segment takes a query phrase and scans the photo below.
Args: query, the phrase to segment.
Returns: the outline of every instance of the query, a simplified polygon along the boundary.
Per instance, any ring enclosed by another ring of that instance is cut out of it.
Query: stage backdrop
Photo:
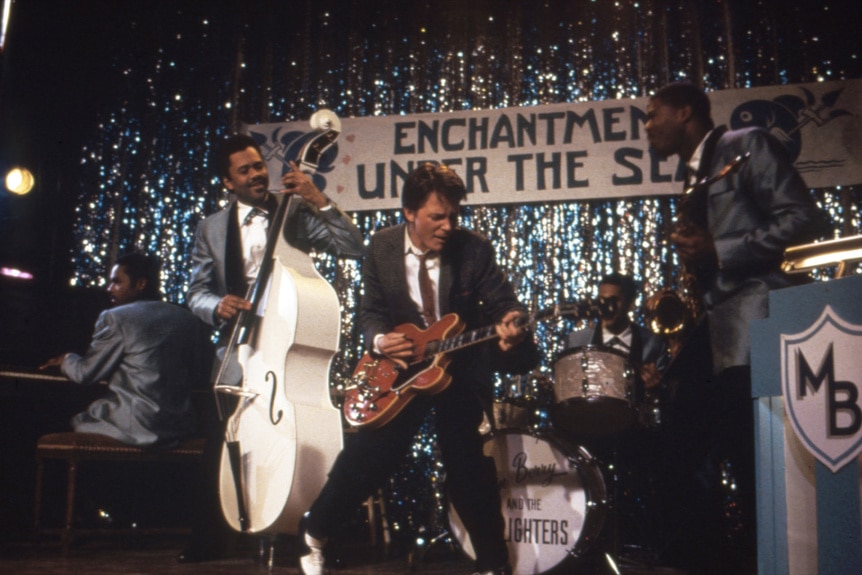
[[[189,278],[189,256],[195,226],[228,200],[211,161],[214,146],[226,135],[247,126],[295,119],[303,133],[313,111],[327,106],[345,120],[369,123],[476,114],[496,119],[505,110],[545,110],[544,106],[603,113],[604,107],[628,109],[669,81],[689,78],[718,97],[727,88],[775,89],[765,100],[784,94],[807,101],[806,93],[786,84],[804,84],[819,102],[834,89],[825,81],[862,79],[858,50],[859,8],[846,0],[764,2],[598,2],[586,0],[499,1],[421,0],[414,2],[339,0],[246,2],[242,11],[227,3],[177,0],[154,9],[151,3],[124,2],[120,41],[102,42],[114,64],[107,81],[118,88],[81,154],[78,182],[63,190],[76,198],[73,247],[68,252],[72,285],[101,288],[117,254],[136,249],[158,254],[163,258],[163,288],[169,299],[183,303]],[[538,202],[524,200],[483,206],[467,202],[461,222],[488,236],[523,302],[535,307],[595,295],[598,279],[610,270],[633,274],[642,289],[637,315],[646,296],[677,281],[678,262],[665,240],[677,199],[672,195]],[[419,438],[389,486],[389,513],[394,532],[407,537],[421,529],[430,536],[446,528],[439,480],[443,472],[429,426]],[[317,256],[320,269],[335,285],[343,306],[342,346],[332,366],[333,383],[350,374],[362,349],[355,314],[361,294],[358,263]],[[813,192],[833,223],[834,237],[861,234],[862,185],[818,188]],[[537,331],[547,371],[573,322],[545,322]],[[401,219],[397,209],[350,211],[365,236]],[[385,131],[386,154],[372,157],[370,167],[391,157],[394,133]],[[602,145],[607,134],[631,130],[630,118],[608,129],[599,124]],[[584,163],[595,160],[598,147],[580,142],[564,149],[589,151]],[[642,131],[638,143],[610,141],[614,147],[643,147]],[[830,110],[849,107],[843,93]],[[475,154],[445,150],[446,159]],[[487,195],[507,190],[489,183]],[[806,146],[813,123],[803,126]],[[590,187],[600,188],[598,177],[590,175]],[[535,155],[542,149],[514,150]],[[338,198],[331,183],[326,191]]]
[[[400,209],[400,187],[413,166],[424,161],[442,162],[454,168],[467,184],[470,205],[548,202],[567,200],[608,199],[679,194],[682,180],[677,156],[666,160],[650,152],[644,128],[648,98],[627,99],[428,114],[414,114],[341,119],[342,134],[321,165],[327,193],[347,211]],[[754,126],[765,128],[782,141],[810,187],[819,188],[862,183],[862,79],[710,92],[714,120],[733,129]],[[282,174],[309,135],[309,122],[253,124],[245,128],[263,146],[270,174]]]

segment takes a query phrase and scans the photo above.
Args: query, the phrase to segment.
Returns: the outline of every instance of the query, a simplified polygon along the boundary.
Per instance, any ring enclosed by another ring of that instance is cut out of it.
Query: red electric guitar
[[[400,324],[393,331],[405,334],[414,344],[414,355],[406,360],[407,368],[403,368],[387,357],[369,353],[364,354],[344,390],[343,414],[350,426],[374,428],[381,427],[390,421],[418,394],[434,395],[443,391],[451,382],[451,377],[446,371],[452,352],[498,337],[494,325],[462,333],[465,326],[457,314],[449,313],[424,331],[413,324]],[[556,305],[521,319],[517,324],[522,325],[566,315],[582,318],[590,318],[612,313],[616,303],[599,298],[594,301]]]

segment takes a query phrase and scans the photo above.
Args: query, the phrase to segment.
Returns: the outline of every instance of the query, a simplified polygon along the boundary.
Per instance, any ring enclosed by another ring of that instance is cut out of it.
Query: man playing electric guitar
[[[402,460],[430,409],[435,408],[437,441],[446,471],[448,496],[468,530],[476,555],[476,570],[481,573],[506,574],[510,571],[494,462],[483,455],[483,439],[478,430],[483,417],[483,405],[492,401],[492,370],[523,373],[533,368],[539,361],[538,348],[520,318],[526,313],[496,262],[492,245],[484,238],[457,225],[460,204],[466,197],[465,185],[451,169],[441,165],[423,164],[408,176],[402,192],[402,208],[406,223],[374,233],[363,267],[364,295],[361,304],[361,330],[373,353],[403,364],[416,355],[413,336],[393,328],[407,323],[426,328],[447,314],[455,312],[468,330],[494,324],[497,338],[447,355],[446,371],[453,381],[435,394],[416,395],[391,421],[381,426],[363,427],[349,436],[330,473],[327,482],[306,516],[304,543],[310,548],[300,559],[300,570],[307,575],[324,573],[323,547],[328,537],[388,478]]]

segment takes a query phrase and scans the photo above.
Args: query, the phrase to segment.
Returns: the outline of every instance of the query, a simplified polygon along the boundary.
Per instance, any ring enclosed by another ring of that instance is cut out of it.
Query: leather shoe
[[[298,534],[300,545],[298,561],[298,568],[300,575],[323,575],[328,572],[327,563],[323,551],[326,540],[317,539],[308,534],[306,527],[308,514],[307,513],[300,519],[299,530]]]

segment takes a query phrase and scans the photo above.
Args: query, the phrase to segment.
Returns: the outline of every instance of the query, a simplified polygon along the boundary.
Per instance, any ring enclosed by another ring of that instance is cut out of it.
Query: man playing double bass
[[[414,340],[393,328],[406,323],[426,329],[446,314],[456,312],[469,330],[496,324],[496,339],[453,353],[447,370],[453,381],[436,395],[418,395],[383,427],[362,427],[348,437],[330,472],[328,480],[307,515],[303,542],[310,548],[300,559],[300,570],[307,575],[319,575],[325,571],[323,546],[360,504],[389,477],[406,453],[420,426],[433,408],[436,416],[437,442],[446,471],[446,492],[468,531],[476,553],[476,570],[483,573],[510,573],[495,463],[483,454],[483,439],[479,432],[484,405],[492,400],[491,369],[525,373],[539,361],[538,351],[529,332],[516,321],[525,311],[496,261],[490,241],[458,225],[458,211],[467,194],[462,180],[446,166],[427,163],[419,166],[406,179],[401,196],[405,223],[378,231],[372,237],[369,252],[363,264],[364,293],[361,304],[361,330],[372,353],[399,363],[414,355]]]
[[[260,266],[269,218],[274,214],[278,199],[269,190],[269,177],[260,147],[251,136],[236,135],[227,139],[218,151],[215,160],[219,176],[233,197],[227,207],[203,220],[197,229],[192,254],[192,278],[189,288],[189,308],[210,325],[222,327],[243,310],[249,311],[251,303],[244,299],[248,285],[253,282]],[[307,252],[313,249],[330,252],[338,257],[358,258],[363,255],[363,237],[349,217],[315,186],[311,178],[291,163],[294,169],[281,176],[282,194],[298,194],[305,200],[296,219],[297,227],[289,234],[294,240],[294,246]]]
[[[246,290],[256,278],[265,249],[269,220],[274,215],[279,199],[269,188],[270,179],[260,146],[249,136],[239,134],[227,138],[216,151],[215,165],[223,184],[231,194],[231,200],[224,209],[204,219],[197,228],[192,253],[192,277],[189,288],[188,300],[191,311],[206,322],[219,329],[221,346],[229,336],[231,323],[242,310],[251,311],[251,303],[245,299]],[[293,217],[285,224],[294,227],[286,232],[294,247],[306,252],[312,250],[327,251],[338,257],[357,258],[364,254],[363,237],[349,217],[315,186],[311,178],[291,162],[292,169],[281,177],[281,195],[297,194],[304,200]],[[210,530],[220,524],[227,531],[220,509],[217,485],[223,436],[221,426],[212,423],[206,458],[208,489],[204,490],[206,501],[201,502],[198,521],[191,544],[177,559],[181,562],[196,562],[219,558],[224,549]],[[233,380],[224,383],[240,383],[241,373],[235,372]]]

